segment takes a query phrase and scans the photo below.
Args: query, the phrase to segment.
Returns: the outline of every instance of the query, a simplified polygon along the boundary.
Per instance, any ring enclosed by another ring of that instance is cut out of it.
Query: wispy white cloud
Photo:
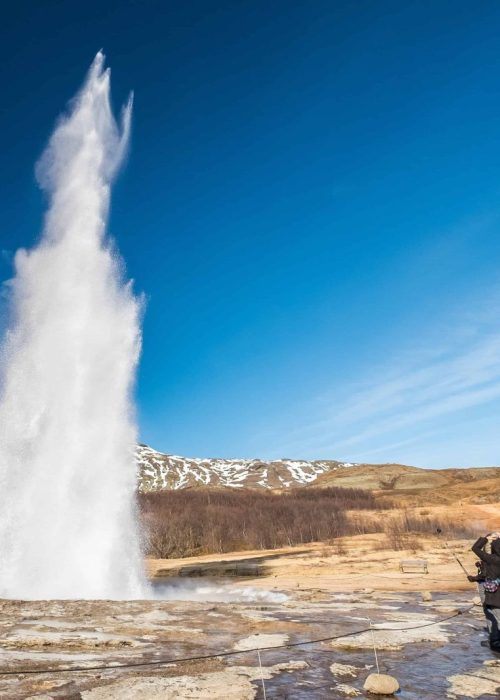
[[[340,386],[323,396],[300,429],[293,431],[293,438],[279,448],[280,453],[370,460],[377,457],[388,458],[395,454],[404,455],[406,446],[427,441],[430,446],[442,431],[448,431],[455,420],[458,425],[464,412],[470,412],[472,421],[482,408],[500,400],[500,297],[496,289],[485,303],[467,308],[440,329],[419,338],[418,348],[404,354],[390,351],[386,365],[372,367],[371,376],[354,384]]]

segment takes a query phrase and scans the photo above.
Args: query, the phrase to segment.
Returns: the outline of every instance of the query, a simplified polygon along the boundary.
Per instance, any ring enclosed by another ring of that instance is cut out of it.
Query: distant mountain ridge
[[[258,460],[207,458],[189,458],[161,453],[146,445],[138,445],[136,452],[139,474],[139,490],[144,492],[162,489],[181,489],[191,487],[271,488],[276,489],[304,486],[317,480],[320,475],[340,469],[356,466],[354,464],[330,460],[307,461],[286,459],[268,461]]]
[[[299,460],[285,459],[268,461],[252,459],[189,458],[161,453],[146,445],[138,445],[136,451],[139,490],[143,492],[170,489],[217,487],[271,489],[287,489],[306,486],[321,487],[331,486],[368,489],[382,496],[388,496],[402,502],[408,501],[422,503],[467,502],[486,503],[500,500],[500,467],[492,467],[432,470],[398,464],[358,464],[333,460]]]

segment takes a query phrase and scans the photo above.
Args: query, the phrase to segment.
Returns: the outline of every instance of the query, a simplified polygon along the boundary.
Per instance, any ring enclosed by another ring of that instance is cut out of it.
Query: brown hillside
[[[377,465],[361,464],[347,469],[328,472],[320,475],[314,483],[314,487],[334,486],[343,487],[353,487],[371,490],[379,497],[387,496],[398,501],[406,501],[419,504],[464,502],[477,503],[491,503],[500,501],[500,467],[432,470],[396,464],[381,464]]]

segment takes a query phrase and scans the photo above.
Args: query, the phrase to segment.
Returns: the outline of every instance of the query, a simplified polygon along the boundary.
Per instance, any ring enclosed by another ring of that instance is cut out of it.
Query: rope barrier
[[[242,650],[225,651],[217,653],[150,661],[143,661],[124,664],[112,664],[89,666],[78,666],[58,668],[38,669],[0,670],[0,676],[41,675],[50,674],[116,670],[176,664],[207,660],[265,651],[276,651],[282,649],[287,649],[327,642],[358,635],[366,632],[391,631],[408,631],[440,624],[456,617],[469,613],[476,606],[472,605],[467,608],[435,621],[412,627],[376,627],[372,626],[333,636],[297,642],[291,642],[278,646],[258,647]]]

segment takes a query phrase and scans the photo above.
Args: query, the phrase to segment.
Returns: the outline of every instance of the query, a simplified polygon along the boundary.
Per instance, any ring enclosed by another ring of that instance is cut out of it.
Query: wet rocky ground
[[[292,592],[286,600],[278,594],[235,585],[204,581],[201,585],[170,582],[158,594],[170,599],[141,601],[0,601],[0,697],[6,700],[33,698],[44,700],[63,698],[78,700],[182,698],[251,700],[264,697],[264,685],[267,699],[307,699],[366,697],[363,684],[368,674],[375,670],[373,638],[377,646],[380,671],[396,676],[401,686],[400,698],[410,700],[454,698],[499,698],[500,689],[500,659],[479,644],[485,637],[481,608],[471,608],[471,593],[435,594],[426,602],[420,593],[369,591],[337,593],[324,590]],[[351,636],[301,646],[283,646],[346,634]],[[237,652],[230,655],[216,656],[222,652]],[[370,620],[376,631],[369,632]]]

